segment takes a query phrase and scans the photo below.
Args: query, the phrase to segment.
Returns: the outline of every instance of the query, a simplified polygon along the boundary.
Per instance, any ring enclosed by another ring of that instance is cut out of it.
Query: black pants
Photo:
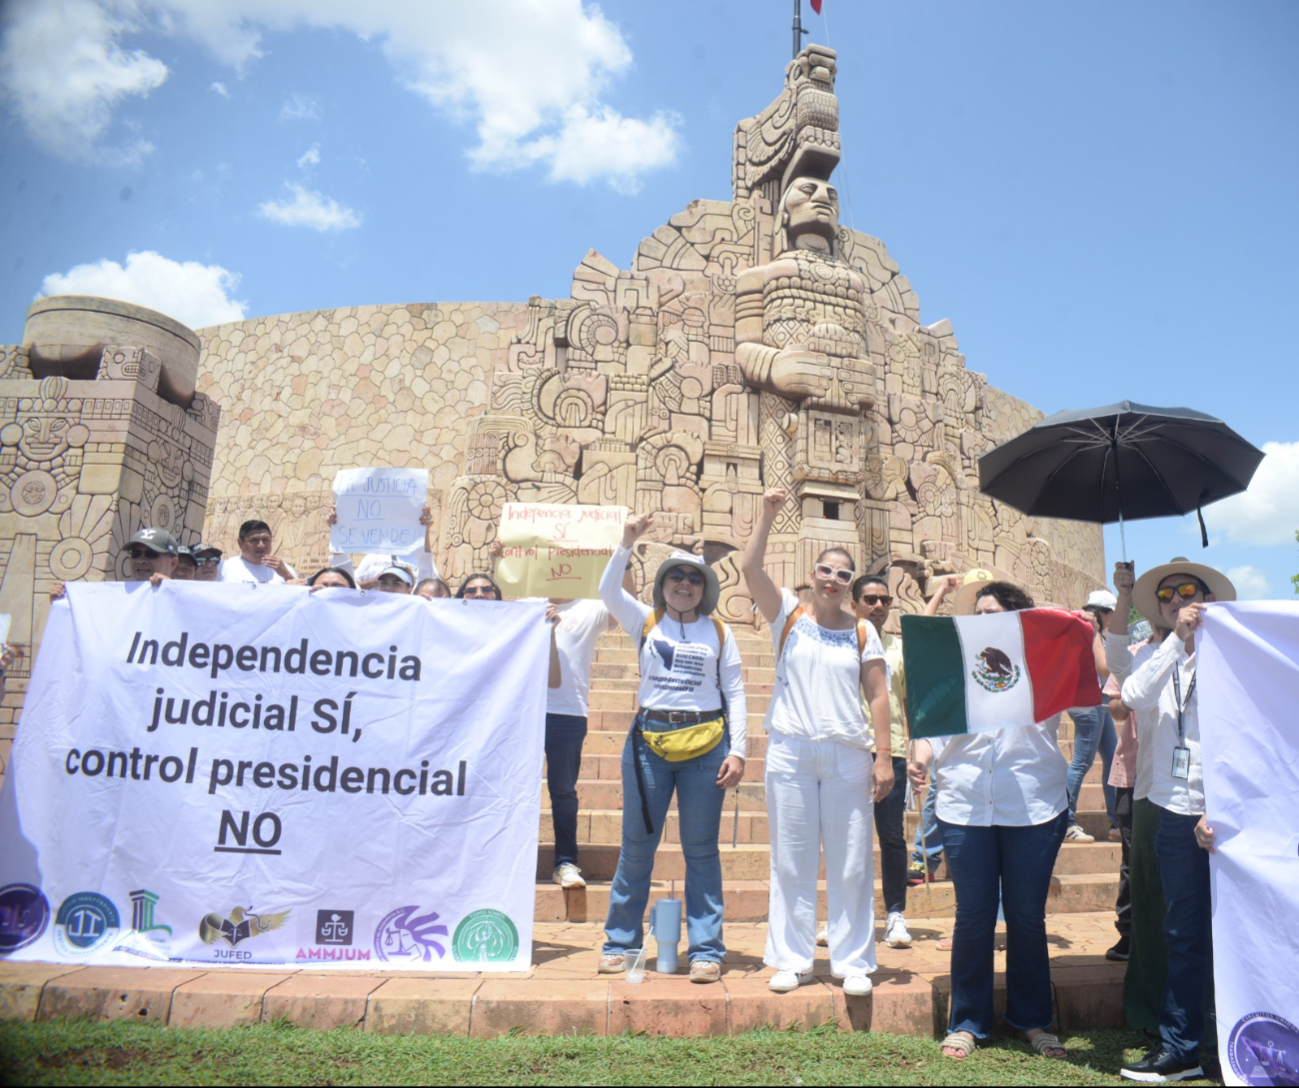
[[[881,881],[886,913],[904,913],[906,906],[908,857],[904,826],[906,787],[906,759],[893,756],[894,784],[890,793],[874,805],[874,816],[876,835],[880,856]]]
[[[1116,788],[1115,810],[1121,834],[1121,863],[1119,875],[1119,884],[1115,905],[1117,930],[1121,936],[1128,936],[1132,928],[1132,909],[1130,879],[1130,863],[1133,823],[1133,788]]]

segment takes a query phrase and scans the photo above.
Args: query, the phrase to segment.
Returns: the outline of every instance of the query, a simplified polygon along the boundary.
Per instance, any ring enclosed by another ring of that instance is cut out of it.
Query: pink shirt
[[[1112,761],[1108,784],[1116,788],[1135,788],[1137,776],[1138,737],[1136,712],[1130,710],[1118,736]],[[1107,701],[1121,696],[1121,682],[1115,674],[1111,673],[1102,689],[1103,698]],[[1148,639],[1137,646],[1128,646],[1128,652],[1134,656],[1140,647],[1152,642]]]

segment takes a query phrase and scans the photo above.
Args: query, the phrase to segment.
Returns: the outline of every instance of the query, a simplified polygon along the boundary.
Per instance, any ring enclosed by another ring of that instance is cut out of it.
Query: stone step
[[[608,882],[588,882],[587,888],[563,889],[552,883],[539,882],[536,887],[535,907],[537,922],[602,922],[607,915],[610,889]],[[1112,911],[1117,891],[1117,875],[1082,874],[1053,876],[1047,903],[1047,915]],[[760,878],[737,878],[728,876],[722,883],[727,922],[766,922],[769,912],[769,882]],[[950,881],[909,888],[906,913],[908,919],[951,918],[955,912],[955,893]],[[683,880],[677,880],[674,889],[670,880],[656,878],[651,887],[650,902],[667,897],[673,889],[679,899],[684,897]],[[875,914],[880,920],[885,916],[881,884],[875,881]],[[818,881],[818,919],[826,918],[825,882]]]
[[[621,829],[621,813],[589,813],[593,833],[589,839],[579,838],[579,864],[588,879],[611,880],[617,867]],[[740,834],[738,847],[731,847],[732,817],[729,813],[723,820],[720,848],[725,871],[727,856],[733,854],[746,860],[731,863],[741,867],[747,877],[754,874],[747,857],[759,852],[766,858],[758,878],[766,878],[770,863],[765,814],[741,812],[738,823]],[[1121,847],[1119,843],[1098,842],[1094,844],[1064,843],[1057,859],[1055,871],[1058,875],[1117,875],[1121,859]],[[679,847],[679,824],[675,813],[670,813],[664,828],[664,838],[656,853],[655,878],[684,880],[684,860]],[[537,871],[539,880],[548,879],[553,869],[553,829],[547,815],[542,821]],[[875,874],[879,876],[879,853],[877,845],[873,851]],[[764,838],[744,838],[756,829]],[[579,821],[579,833],[584,825]]]
[[[623,806],[623,784],[620,773],[614,768],[614,777],[595,779],[579,779],[576,785],[580,806],[583,811],[602,809],[621,810]],[[749,774],[749,764],[766,761],[746,761],[746,776],[740,787],[738,807],[742,810],[751,809],[766,811],[766,793],[761,774]],[[1084,783],[1080,790],[1079,807],[1084,813],[1093,812],[1104,814],[1103,788],[1097,783]],[[543,780],[542,799],[542,811],[549,810],[549,797]],[[728,812],[737,805],[735,798],[728,795],[723,808]],[[676,811],[677,799],[675,794],[669,805],[671,811]],[[1107,834],[1109,825],[1107,819],[1104,829]],[[606,759],[622,758],[605,755]]]

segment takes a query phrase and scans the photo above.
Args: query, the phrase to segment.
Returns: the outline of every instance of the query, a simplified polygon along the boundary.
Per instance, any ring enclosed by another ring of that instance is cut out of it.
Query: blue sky
[[[625,267],[641,238],[697,197],[728,199],[732,127],[776,95],[789,54],[791,0],[610,0],[602,6],[570,0],[8,0],[0,45],[1,341],[19,339],[27,306],[39,293],[87,292],[129,297],[193,324],[353,304],[567,297],[572,271],[590,246]],[[1179,553],[1232,570],[1249,595],[1290,595],[1289,576],[1299,570],[1299,447],[1294,344],[1299,254],[1299,7],[1290,0],[918,3],[825,0],[825,18],[803,13],[813,40],[837,48],[844,160],[836,176],[848,224],[883,239],[920,297],[924,322],[950,317],[972,370],[1048,412],[1128,400],[1211,411],[1269,453],[1248,495],[1206,509],[1212,547],[1201,552],[1193,518],[1132,524],[1127,549],[1140,569]],[[1108,555],[1118,557],[1118,532],[1108,530]]]

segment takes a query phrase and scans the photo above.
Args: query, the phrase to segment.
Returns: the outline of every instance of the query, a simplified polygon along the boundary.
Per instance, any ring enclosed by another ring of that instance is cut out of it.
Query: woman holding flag
[[[844,549],[829,548],[818,557],[811,576],[811,604],[803,606],[790,590],[777,587],[763,567],[772,522],[789,497],[782,487],[766,491],[762,511],[743,556],[742,571],[748,590],[770,627],[776,654],[776,678],[765,724],[769,739],[764,770],[771,838],[771,876],[768,936],[764,961],[778,970],[768,984],[776,992],[792,991],[813,978],[817,913],[817,877],[823,850],[825,859],[829,950],[832,975],[843,979],[844,994],[863,996],[873,988],[869,975],[875,970],[872,841],[874,801],[889,795],[893,785],[888,679],[883,647],[872,624],[848,611],[855,564]],[[858,693],[865,690],[878,753],[872,764],[871,737]]]
[[[1058,745],[1059,712],[1039,724],[1006,723],[1004,727],[915,742],[915,758],[908,770],[915,786],[922,785],[931,762],[937,794],[937,814],[957,901],[951,963],[952,993],[948,1033],[941,1046],[946,1056],[964,1060],[993,1030],[994,933],[1000,907],[1007,923],[1007,1020],[1040,1055],[1057,1059],[1066,1056],[1058,1038],[1048,1031],[1053,1019],[1045,913],[1051,875],[1067,827],[1067,764]],[[1021,588],[1004,581],[988,581],[974,590],[973,613],[987,615],[1033,609],[1034,602]],[[989,645],[980,655],[991,673],[1005,668],[1005,652]],[[917,689],[908,660],[909,701],[914,708],[925,694]],[[969,611],[969,594],[961,594],[957,611]],[[952,586],[944,579],[935,598],[940,600]]]

